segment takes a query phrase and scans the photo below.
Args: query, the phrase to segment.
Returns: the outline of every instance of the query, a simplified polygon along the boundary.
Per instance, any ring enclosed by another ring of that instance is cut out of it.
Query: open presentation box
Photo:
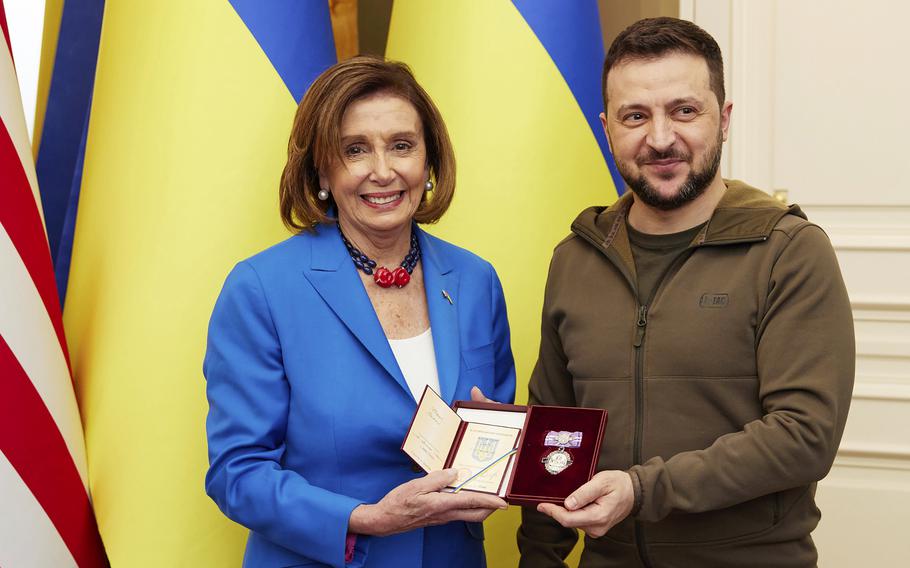
[[[477,491],[499,495],[512,505],[532,505],[543,502],[560,503],[576,489],[592,478],[596,467],[608,411],[598,409],[533,405],[529,406],[467,401],[456,401],[451,409],[431,388],[426,387],[401,448],[426,472],[452,467],[458,469],[458,478],[449,489]]]

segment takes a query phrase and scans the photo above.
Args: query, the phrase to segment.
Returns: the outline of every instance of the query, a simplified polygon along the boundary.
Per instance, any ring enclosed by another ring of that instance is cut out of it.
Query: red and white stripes
[[[47,238],[44,229],[35,171],[6,28],[2,25],[4,37],[0,45],[0,564],[3,568],[96,567],[107,565],[88,495],[85,452],[81,423],[72,384],[65,340]],[[0,0],[0,23],[5,20]]]

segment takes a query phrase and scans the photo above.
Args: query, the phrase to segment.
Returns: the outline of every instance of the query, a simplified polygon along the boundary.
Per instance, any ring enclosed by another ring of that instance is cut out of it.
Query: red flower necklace
[[[388,288],[394,285],[401,289],[410,282],[412,272],[420,259],[421,253],[416,233],[412,228],[409,251],[399,266],[392,270],[383,266],[377,267],[377,263],[353,246],[343,233],[339,223],[338,228],[344,244],[348,251],[356,267],[368,275],[372,275],[375,283],[381,287]]]

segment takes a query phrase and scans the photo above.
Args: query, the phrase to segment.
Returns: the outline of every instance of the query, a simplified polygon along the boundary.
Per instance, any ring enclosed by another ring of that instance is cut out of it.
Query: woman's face
[[[335,159],[328,170],[319,174],[321,187],[330,190],[337,205],[339,219],[345,232],[356,242],[360,235],[371,239],[394,238],[403,231],[407,230],[424,194],[424,185],[429,176],[422,124],[416,109],[407,100],[389,93],[380,92],[354,102],[346,110],[341,123],[341,159]]]

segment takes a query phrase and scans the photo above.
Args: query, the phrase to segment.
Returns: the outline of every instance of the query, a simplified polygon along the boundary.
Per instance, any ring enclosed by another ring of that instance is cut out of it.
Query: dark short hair
[[[455,189],[455,164],[454,151],[441,115],[426,91],[418,84],[407,65],[373,56],[358,56],[332,66],[317,77],[306,93],[297,110],[289,140],[287,162],[280,180],[279,195],[281,219],[289,229],[299,231],[312,229],[318,224],[332,221],[327,212],[334,199],[323,201],[317,198],[319,188],[319,171],[328,169],[335,159],[342,159],[341,125],[344,114],[351,104],[376,93],[385,92],[401,97],[412,104],[420,117],[430,175],[436,180],[431,199],[425,193],[413,219],[420,223],[430,223],[438,221],[450,205]]]
[[[659,17],[639,20],[621,32],[612,43],[605,58],[602,77],[602,89],[605,108],[607,104],[607,80],[610,70],[615,66],[631,60],[644,60],[655,59],[669,53],[679,53],[700,56],[706,61],[709,73],[710,86],[722,109],[725,99],[725,92],[722,53],[717,43],[711,35],[692,22],[670,17]]]

